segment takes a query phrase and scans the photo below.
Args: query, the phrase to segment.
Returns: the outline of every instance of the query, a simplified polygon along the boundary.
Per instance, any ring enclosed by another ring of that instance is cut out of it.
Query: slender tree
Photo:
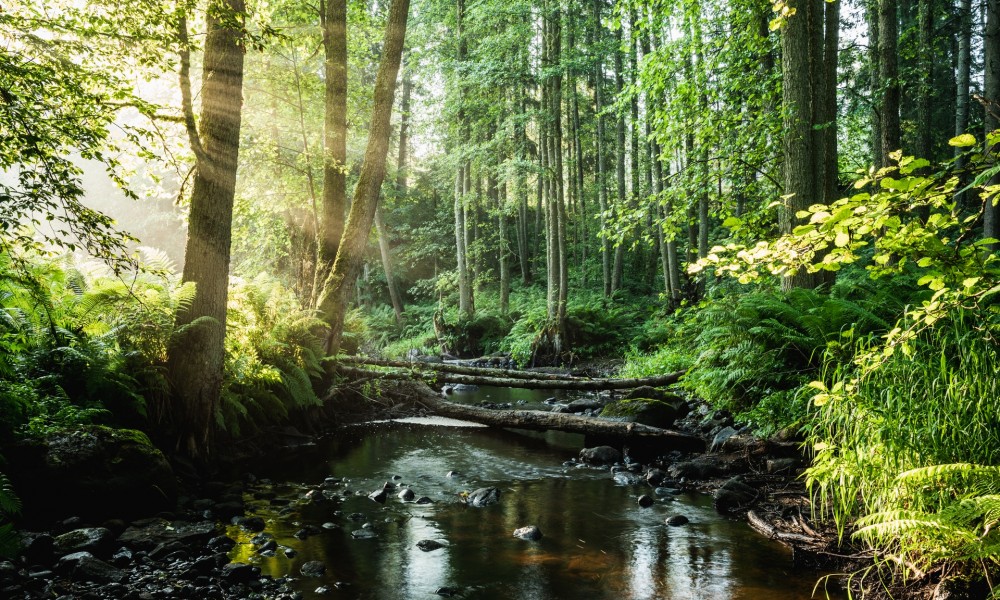
[[[173,425],[178,433],[178,449],[198,459],[209,453],[222,386],[233,211],[240,140],[244,60],[242,24],[245,8],[242,0],[221,0],[211,3],[206,17],[207,27],[204,50],[200,125],[195,122],[189,71],[190,59],[186,19],[182,16],[179,22],[181,44],[180,79],[185,125],[196,160],[196,169],[190,205],[189,222],[182,281],[196,284],[196,293],[191,303],[180,308],[176,316],[177,332],[168,351],[168,378],[171,384]]]
[[[330,329],[327,344],[327,352],[334,355],[339,351],[348,300],[356,278],[363,264],[364,252],[374,219],[383,182],[391,132],[390,124],[397,77],[401,61],[406,29],[409,0],[393,0],[390,6],[383,47],[382,57],[376,77],[374,97],[368,141],[358,181],[355,188],[352,205],[333,269],[324,284],[318,308]]]

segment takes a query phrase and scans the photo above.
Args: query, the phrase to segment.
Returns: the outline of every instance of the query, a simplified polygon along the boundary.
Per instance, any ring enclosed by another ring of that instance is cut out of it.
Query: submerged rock
[[[673,515],[675,516],[668,517],[665,522],[669,526],[682,526],[689,523],[689,519],[682,515]]]
[[[640,496],[637,500],[638,505],[643,508],[647,508],[652,506],[655,502],[653,498],[645,494]]]
[[[300,574],[305,577],[320,577],[324,575],[326,571],[326,568],[325,564],[319,561],[308,561],[301,566],[300,570]]]
[[[443,547],[445,545],[440,542],[436,540],[428,539],[417,541],[416,546],[424,552],[429,552]]]
[[[480,488],[470,493],[466,499],[466,502],[473,507],[483,507],[498,503],[500,499],[501,492],[499,488],[493,487]]]
[[[533,541],[537,541],[543,538],[542,533],[538,527],[533,525],[522,527],[517,529],[513,532],[513,536],[524,540]]]

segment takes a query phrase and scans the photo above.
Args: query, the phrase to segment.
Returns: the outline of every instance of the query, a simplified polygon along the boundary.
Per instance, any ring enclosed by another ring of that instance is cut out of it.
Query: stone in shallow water
[[[325,564],[319,561],[308,561],[301,566],[300,570],[300,574],[305,577],[320,577],[324,575],[326,571],[326,568]]]
[[[377,537],[376,532],[372,529],[361,529],[357,530],[353,530],[351,534],[354,539],[371,539]]]
[[[415,494],[412,489],[406,488],[401,491],[398,495],[398,498],[404,501],[413,501],[415,497]]]
[[[499,488],[493,487],[488,487],[475,490],[469,494],[466,501],[470,505],[474,507],[483,507],[498,503],[500,499],[500,492]]]
[[[424,552],[429,552],[440,548],[445,545],[436,540],[428,539],[417,541],[416,546]]]
[[[381,503],[385,503],[387,499],[387,493],[383,488],[368,494],[368,498],[376,502]]]
[[[637,500],[639,506],[643,508],[648,508],[654,504],[653,498],[645,494],[640,496]]]
[[[448,586],[438,588],[435,592],[435,594],[445,597],[450,597],[458,594],[462,591],[460,588]]]
[[[674,515],[666,519],[666,524],[669,526],[681,526],[689,523],[689,519],[682,515]]]
[[[533,525],[522,527],[517,529],[513,532],[513,536],[524,540],[537,541],[543,538],[542,533],[539,528]]]
[[[434,503],[432,499],[426,496],[422,496],[416,500],[416,504],[429,504]]]

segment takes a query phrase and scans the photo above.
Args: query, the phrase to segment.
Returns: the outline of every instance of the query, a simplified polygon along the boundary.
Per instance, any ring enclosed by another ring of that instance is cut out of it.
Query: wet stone
[[[319,561],[309,561],[304,563],[300,569],[300,574],[305,577],[320,577],[324,575],[326,571],[326,565]]]
[[[351,532],[352,538],[357,539],[371,539],[377,537],[376,532],[372,529],[360,529]]]
[[[466,501],[470,505],[474,507],[483,507],[498,503],[500,499],[500,492],[499,488],[493,487],[488,487],[475,490],[469,494]]]
[[[416,546],[424,552],[429,552],[440,548],[445,545],[436,540],[428,539],[417,541]]]
[[[543,538],[542,533],[538,527],[533,525],[528,526],[522,527],[515,530],[514,529],[513,536],[524,540],[533,541],[537,541]]]
[[[669,526],[682,526],[689,523],[689,519],[682,515],[673,515],[675,516],[668,517],[665,522]]]
[[[651,507],[654,503],[654,499],[648,495],[645,494],[638,497],[637,502],[640,507],[645,508]]]
[[[414,500],[415,494],[412,489],[404,488],[398,495],[398,499],[409,502]]]

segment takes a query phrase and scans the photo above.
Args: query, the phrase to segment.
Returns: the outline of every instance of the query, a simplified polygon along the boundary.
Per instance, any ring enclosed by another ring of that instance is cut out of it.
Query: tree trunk
[[[625,116],[624,111],[619,110],[616,125],[616,171],[617,193],[616,203],[623,207],[627,205],[625,168],[626,149],[625,140]],[[624,249],[624,240],[619,240],[615,248],[611,287],[612,293],[620,288],[622,284]],[[614,63],[615,69],[616,93],[619,98],[624,90],[624,79],[622,53],[621,49],[622,41],[621,28],[616,31],[617,46],[614,53],[615,57]]]
[[[883,80],[881,72],[879,46],[880,41],[879,18],[881,0],[866,0],[865,17],[868,27],[868,36],[869,40],[867,53],[870,72],[869,92],[871,100],[871,135],[870,139],[872,162],[876,169],[884,167],[882,148],[881,125],[881,119],[883,99]]]
[[[402,361],[353,356],[342,356],[337,359],[338,363],[345,364],[408,369],[422,371],[439,371],[457,374],[492,378],[525,379],[544,381],[585,381],[588,379],[565,374],[556,374],[522,370],[487,368],[468,366],[451,362],[440,362]]]
[[[983,92],[985,103],[984,129],[987,135],[1000,127],[1000,68],[1000,0],[987,0],[985,4],[986,10],[986,21],[984,35],[984,81]],[[983,215],[983,236],[987,239],[1000,239],[1000,208],[996,203],[998,197],[994,194],[984,201]],[[994,176],[990,181],[991,186],[1000,183],[1000,176]],[[998,146],[986,147],[995,158]]]
[[[657,428],[640,424],[608,420],[563,413],[526,410],[495,410],[447,402],[423,383],[413,383],[400,389],[398,395],[409,402],[416,402],[428,409],[436,415],[467,420],[495,427],[507,427],[540,431],[555,430],[594,436],[601,438],[622,438],[637,443],[644,441],[653,442],[665,449],[674,449],[688,451],[704,451],[705,443],[701,438],[671,430]]]
[[[226,24],[242,25],[245,8],[242,0],[227,0],[218,7],[235,20],[222,20],[217,11],[208,10],[203,66],[201,128],[195,126],[190,87],[188,50],[184,47],[181,58],[181,85],[186,124],[196,159],[196,172],[192,192],[182,281],[196,283],[196,294],[190,304],[180,308],[176,316],[176,330],[168,350],[167,375],[172,394],[171,417],[178,436],[177,449],[196,459],[209,453],[222,386],[233,211],[240,138],[244,60],[241,29]],[[186,21],[180,22],[182,43],[187,42]]]
[[[594,79],[594,92],[595,112],[597,116],[597,129],[596,142],[597,168],[596,181],[600,214],[599,221],[600,233],[599,231],[602,272],[603,293],[606,298],[612,293],[611,250],[609,241],[606,236],[607,232],[608,193],[606,176],[605,149],[605,116],[603,110],[603,98],[604,78],[602,57],[598,56],[596,60]],[[594,42],[600,41],[602,28],[601,22],[601,8],[602,0],[594,0]]]
[[[881,162],[884,166],[889,164],[889,153],[899,150],[901,146],[900,103],[900,84],[898,70],[898,27],[897,0],[879,0],[879,33],[878,48],[882,95],[880,104],[881,116],[880,128],[881,138],[880,142]]]
[[[454,223],[456,243],[456,259],[458,275],[459,299],[459,311],[463,316],[471,317],[473,313],[471,287],[467,265],[465,212],[464,207],[464,190],[465,170],[470,167],[466,164],[459,168],[456,178],[455,187],[454,210]]]
[[[918,53],[917,110],[917,118],[915,155],[933,161],[932,152],[931,125],[932,121],[931,108],[931,97],[933,86],[933,13],[932,0],[918,0]]]
[[[319,235],[319,254],[313,288],[314,306],[318,306],[318,297],[325,281],[332,269],[344,231],[346,199],[347,149],[347,0],[324,0],[325,4],[321,3],[321,22],[323,29],[325,100],[324,127],[323,196]]]
[[[396,80],[400,65],[405,35],[409,0],[393,0],[390,7],[383,47],[383,54],[376,77],[370,132],[363,163],[355,190],[351,209],[333,269],[324,284],[318,308],[330,328],[327,346],[327,353],[335,355],[339,351],[348,299],[363,261],[364,252],[373,223],[384,178],[391,131],[390,124]]]
[[[426,378],[437,382],[458,383],[472,385],[507,387],[522,389],[557,389],[591,391],[633,389],[646,386],[653,387],[667,386],[675,383],[684,375],[683,371],[654,377],[623,379],[598,379],[564,380],[530,379],[467,375],[442,371],[436,371],[432,373],[380,371],[339,365],[335,368],[342,374],[352,377],[363,377],[392,380],[411,380],[415,378]]]
[[[956,110],[954,134],[956,136],[966,133],[969,127],[971,66],[972,14],[972,0],[959,0],[958,12],[959,22],[958,50],[956,73]],[[965,167],[964,148],[956,147],[955,152],[956,162],[955,166],[961,177]],[[968,201],[966,192],[959,192],[956,196],[956,204],[963,209]],[[960,190],[965,185],[959,185]]]
[[[509,217],[507,213],[507,186],[505,182],[498,195],[496,191],[496,183],[495,178],[491,177],[491,182],[494,190],[499,227],[499,254],[500,296],[501,314],[506,315],[509,310],[509,301],[511,280],[510,269],[510,260]]]
[[[797,223],[796,213],[813,204],[834,201],[826,196],[830,187],[827,178],[830,172],[826,163],[827,129],[835,128],[835,113],[830,111],[831,98],[835,99],[835,91],[826,89],[837,78],[827,70],[836,66],[836,40],[828,40],[830,30],[839,28],[835,9],[825,13],[825,2],[821,0],[804,0],[795,4],[796,13],[789,18],[782,31],[784,126],[785,187],[786,201],[781,223],[783,233],[790,233]],[[821,273],[810,274],[801,267],[796,273],[783,277],[782,286],[785,290],[797,287],[815,287],[825,282],[827,278]],[[827,27],[825,18],[831,19],[831,25]]]

